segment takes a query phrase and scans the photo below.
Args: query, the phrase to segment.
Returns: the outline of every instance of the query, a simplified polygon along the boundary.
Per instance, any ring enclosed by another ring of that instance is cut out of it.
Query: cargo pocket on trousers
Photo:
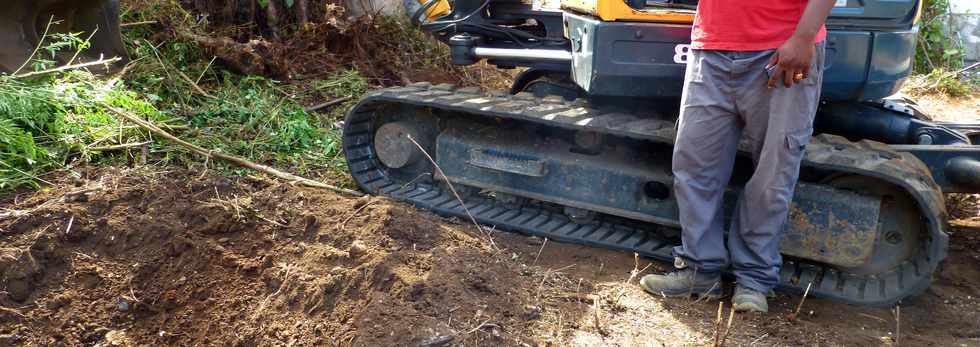
[[[812,133],[812,128],[806,128],[787,133],[786,138],[786,143],[790,154],[796,156],[801,156],[805,150]]]
[[[778,155],[779,159],[778,166],[774,171],[774,175],[769,183],[768,187],[774,190],[773,194],[778,195],[780,199],[788,202],[791,198],[791,194],[798,177],[800,165],[810,138],[812,132],[812,128],[806,128],[790,132],[785,135],[785,142],[786,148]]]

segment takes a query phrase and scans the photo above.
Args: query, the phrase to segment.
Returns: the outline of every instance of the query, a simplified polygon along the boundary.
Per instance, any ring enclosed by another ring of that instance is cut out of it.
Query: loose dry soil
[[[622,253],[551,242],[498,231],[492,232],[493,241],[472,226],[376,197],[356,198],[254,178],[203,178],[196,172],[150,172],[142,168],[84,169],[80,175],[63,175],[52,189],[8,195],[0,200],[0,346],[117,345],[209,345],[232,346],[273,345],[441,346],[446,345],[611,345],[634,346],[711,345],[714,338],[718,301],[699,302],[646,295],[634,280],[644,273],[665,270],[668,265]],[[927,294],[901,304],[900,343],[907,345],[980,345],[980,220],[954,222],[950,255]],[[852,306],[813,298],[806,299],[800,317],[792,321],[787,318],[802,297],[797,293],[779,293],[769,316],[735,314],[726,343],[734,345],[894,345],[899,323],[891,309]],[[629,281],[635,267],[644,271]]]

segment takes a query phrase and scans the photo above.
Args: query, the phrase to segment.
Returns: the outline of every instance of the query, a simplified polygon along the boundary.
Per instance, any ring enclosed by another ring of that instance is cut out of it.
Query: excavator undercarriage
[[[349,113],[344,130],[344,148],[351,173],[360,187],[370,193],[388,196],[445,215],[467,218],[470,214],[480,223],[555,240],[633,252],[670,262],[672,246],[679,244],[681,228],[672,188],[671,155],[694,1],[565,0],[558,7],[508,0],[438,2],[434,0],[417,4],[413,20],[449,46],[454,64],[467,65],[484,59],[502,68],[525,67],[508,93],[421,83],[368,93]],[[780,243],[784,261],[779,284],[784,288],[811,289],[812,294],[858,304],[889,305],[926,290],[947,249],[945,192],[980,192],[980,146],[974,146],[977,125],[934,122],[910,100],[892,97],[910,72],[915,43],[918,0],[906,0],[901,6],[875,1],[852,4],[879,18],[854,17],[845,7],[829,20],[827,72],[814,137],[807,146],[799,181]],[[754,168],[746,144],[740,144],[735,170],[724,200],[727,219]]]

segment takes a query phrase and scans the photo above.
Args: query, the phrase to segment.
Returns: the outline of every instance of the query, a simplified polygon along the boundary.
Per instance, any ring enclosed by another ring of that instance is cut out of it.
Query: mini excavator
[[[447,216],[474,217],[479,223],[554,240],[626,251],[670,262],[672,246],[680,243],[677,204],[672,194],[671,157],[696,0],[405,0],[411,21],[448,46],[453,64],[468,65],[483,61],[503,69],[523,68],[507,92],[420,83],[374,91],[364,96],[348,114],[343,132],[343,146],[352,176],[363,191],[394,198]],[[829,20],[822,99],[789,216],[779,241],[784,260],[779,287],[801,290],[812,285],[811,294],[863,305],[889,305],[924,291],[947,251],[948,242],[944,193],[980,193],[980,129],[979,125],[935,122],[909,99],[893,96],[911,73],[922,6],[920,0],[838,0]],[[727,219],[754,166],[744,142],[725,199]]]

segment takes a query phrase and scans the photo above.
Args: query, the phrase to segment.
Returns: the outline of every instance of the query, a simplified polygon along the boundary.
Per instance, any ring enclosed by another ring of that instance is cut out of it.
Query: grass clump
[[[209,162],[165,143],[157,143],[115,151],[99,150],[114,145],[142,143],[153,140],[150,134],[135,126],[124,122],[102,107],[107,104],[141,116],[184,140],[210,149],[244,157],[253,161],[346,186],[352,186],[341,155],[339,130],[332,126],[337,117],[307,113],[299,102],[305,98],[321,99],[336,96],[357,96],[368,89],[367,81],[354,69],[343,70],[314,82],[310,88],[285,84],[263,77],[237,75],[225,69],[195,43],[171,37],[162,40],[151,23],[124,31],[124,40],[133,59],[120,76],[97,77],[85,71],[54,73],[31,79],[0,75],[0,192],[23,186],[39,188],[51,171],[67,168],[77,164],[128,161],[138,155],[163,165],[183,165],[214,168],[231,173],[245,173],[223,163]],[[79,35],[51,34],[38,56],[26,64],[25,71],[52,68],[48,54],[71,53],[88,45],[77,41]],[[158,2],[139,11],[126,14],[124,18],[145,20],[158,19],[189,21],[185,28],[204,25],[173,10],[173,4]]]

